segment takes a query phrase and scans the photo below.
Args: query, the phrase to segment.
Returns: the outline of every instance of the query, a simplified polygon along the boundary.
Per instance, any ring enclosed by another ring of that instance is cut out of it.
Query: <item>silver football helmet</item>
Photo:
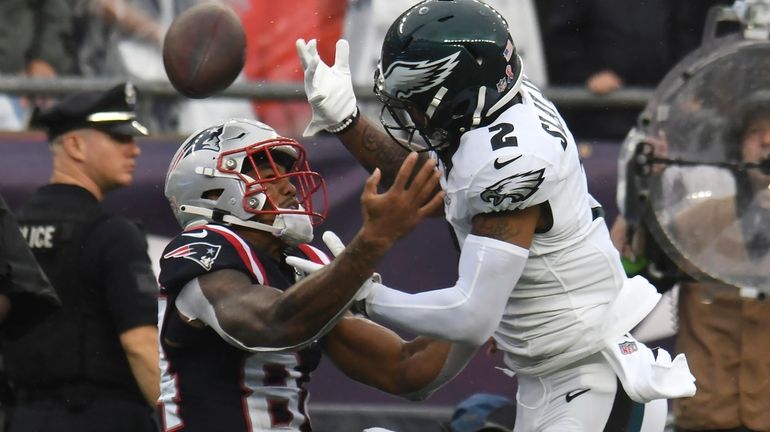
[[[243,119],[232,119],[193,134],[185,140],[172,158],[165,180],[165,195],[169,201],[176,218],[183,228],[213,222],[246,227],[270,232],[280,237],[295,224],[297,218],[306,220],[312,237],[312,226],[321,223],[325,218],[328,199],[325,182],[321,176],[310,169],[304,148],[297,141],[279,136],[275,130],[261,122]],[[283,208],[266,193],[266,184],[287,178],[295,188],[297,205],[290,208]],[[252,219],[257,215],[276,214],[275,221],[270,225]],[[270,165],[274,174],[265,178],[261,177],[257,166]],[[310,241],[304,232],[304,241]]]

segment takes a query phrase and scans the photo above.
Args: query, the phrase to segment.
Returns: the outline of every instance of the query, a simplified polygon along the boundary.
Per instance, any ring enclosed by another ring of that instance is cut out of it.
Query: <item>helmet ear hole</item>
[[[219,198],[224,192],[224,189],[214,189],[205,191],[201,194],[201,198],[204,199],[211,200],[215,200]]]

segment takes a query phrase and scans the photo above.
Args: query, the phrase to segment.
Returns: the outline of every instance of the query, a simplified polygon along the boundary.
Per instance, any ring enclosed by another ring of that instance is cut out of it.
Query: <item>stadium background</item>
[[[290,130],[301,131],[310,115],[301,86],[302,75],[291,42],[298,37],[309,38],[316,37],[325,42],[318,48],[326,62],[333,59],[333,42],[342,34],[345,2],[330,0],[306,1],[301,8],[292,2],[234,0],[230,3],[250,25],[246,27],[249,50],[243,79],[223,94],[250,101],[255,115],[285,133]],[[469,366],[455,379],[422,403],[411,403],[356,383],[342,375],[325,359],[309,384],[311,417],[316,431],[358,431],[375,425],[401,432],[439,430],[438,423],[449,419],[455,405],[472,394],[483,391],[515,398],[516,382],[495,367],[504,367],[500,355],[490,357],[480,352]],[[150,237],[151,256],[155,262],[167,239],[179,230],[163,195],[163,182],[167,166],[182,137],[174,135],[154,135],[140,141],[142,153],[138,159],[134,185],[110,194],[106,200],[107,208],[141,221]],[[387,284],[411,292],[453,285],[456,279],[456,256],[446,223],[439,219],[428,221],[400,242],[382,262],[380,270]],[[299,140],[307,147],[312,167],[323,175],[328,184],[330,204],[328,221],[318,230],[332,230],[348,242],[361,224],[359,198],[366,173],[332,136]],[[47,183],[51,165],[45,136],[36,132],[0,133],[0,174],[0,191],[13,209],[37,187]],[[580,143],[580,153],[589,179],[589,190],[605,208],[608,224],[613,221],[617,212],[615,196],[619,142],[590,142]],[[642,108],[652,89],[625,88],[615,94],[598,97],[581,88],[547,88],[546,92],[559,107],[599,107],[610,110],[621,106]],[[32,80],[21,77],[0,76],[0,92],[19,95],[26,94],[59,95],[82,89],[106,88],[116,77],[63,77],[52,80]],[[161,80],[159,58],[136,62],[150,81],[134,79],[142,95],[161,98],[174,97],[170,84]],[[371,100],[371,89],[370,85],[356,90],[362,101]]]

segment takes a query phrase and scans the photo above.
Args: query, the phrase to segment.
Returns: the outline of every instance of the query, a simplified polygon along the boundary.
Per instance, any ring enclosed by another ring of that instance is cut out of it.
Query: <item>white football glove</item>
[[[298,270],[308,274],[313,273],[326,266],[303,258],[291,256],[286,258],[286,263]],[[345,248],[345,246],[336,234],[330,231],[325,231],[322,238],[329,249],[335,257],[339,256]],[[356,294],[353,298],[354,302],[366,299],[372,291],[372,287],[374,283],[381,283],[382,279],[380,274],[375,272],[372,276],[363,283]]]
[[[347,119],[352,117],[357,110],[349,64],[349,46],[347,40],[339,39],[336,45],[335,63],[331,68],[321,60],[317,50],[317,41],[313,39],[306,43],[304,39],[298,39],[295,44],[304,70],[304,85],[307,98],[312,108],[312,118],[302,135],[306,137],[311,136],[322,130],[333,129],[340,126]]]

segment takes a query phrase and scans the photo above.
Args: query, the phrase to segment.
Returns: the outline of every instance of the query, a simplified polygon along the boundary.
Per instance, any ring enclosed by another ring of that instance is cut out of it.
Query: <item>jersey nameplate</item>
[[[530,81],[526,79],[521,83],[527,87],[537,110],[542,129],[548,134],[559,139],[563,149],[566,150],[568,141],[566,137],[566,133],[563,125],[555,108],[552,103],[547,100],[536,86]]]

